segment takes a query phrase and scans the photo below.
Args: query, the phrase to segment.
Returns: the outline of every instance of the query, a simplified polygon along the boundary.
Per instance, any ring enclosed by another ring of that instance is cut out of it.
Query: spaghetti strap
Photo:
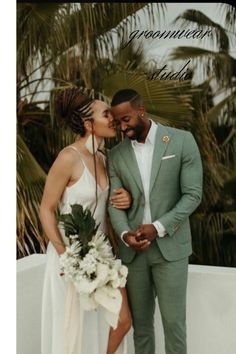
[[[88,168],[87,167],[83,159],[82,155],[78,149],[76,147],[72,146],[67,146],[62,150],[68,149],[66,148],[70,148],[77,152],[80,157],[81,160],[83,164],[84,168]]]
[[[65,149],[70,148],[76,151],[77,153],[78,151],[78,149],[76,147],[72,146],[68,146],[63,149]]]
[[[68,148],[70,148],[77,152],[80,157],[82,163],[84,167],[85,171],[87,171],[92,178],[94,179],[95,183],[97,183],[98,187],[103,191],[105,191],[107,187],[104,189],[100,186],[96,180],[95,176],[94,175],[87,166],[84,160],[81,152],[75,147],[70,145],[71,146],[66,146],[62,151]],[[100,151],[99,150],[99,155],[102,157],[103,163],[105,169],[105,173],[107,182],[107,186],[109,185],[109,181],[106,168],[106,162],[104,154]]]

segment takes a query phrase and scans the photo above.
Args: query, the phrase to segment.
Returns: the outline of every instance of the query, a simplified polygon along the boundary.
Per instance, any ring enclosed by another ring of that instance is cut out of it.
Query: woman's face
[[[94,120],[94,125],[93,123],[94,130],[94,134],[99,137],[106,138],[111,138],[116,136],[116,131],[114,122],[113,117],[111,114],[110,108],[107,104],[102,101],[98,100],[95,100],[91,107],[93,111],[93,115],[92,116]]]

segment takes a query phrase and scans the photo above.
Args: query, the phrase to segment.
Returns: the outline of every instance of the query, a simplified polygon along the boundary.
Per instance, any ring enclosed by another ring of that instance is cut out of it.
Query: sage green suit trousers
[[[157,296],[161,314],[165,337],[165,344],[166,354],[187,354],[186,343],[186,291],[187,281],[188,257],[172,262],[167,261],[163,258],[156,242],[154,240],[148,250],[136,256],[132,262],[127,264],[129,273],[128,274],[127,290],[130,301],[130,308],[133,320],[134,334],[135,354],[155,354],[155,336],[154,321],[155,301]]]

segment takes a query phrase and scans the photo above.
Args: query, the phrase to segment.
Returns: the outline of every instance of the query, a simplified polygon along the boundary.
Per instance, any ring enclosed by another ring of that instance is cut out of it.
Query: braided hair
[[[63,90],[58,91],[55,96],[55,102],[54,100],[55,110],[55,117],[59,124],[65,127],[69,127],[74,133],[78,134],[83,137],[86,133],[84,122],[89,119],[92,120],[92,116],[93,112],[91,106],[94,101],[95,100],[83,93],[80,89],[75,87],[71,87]]]

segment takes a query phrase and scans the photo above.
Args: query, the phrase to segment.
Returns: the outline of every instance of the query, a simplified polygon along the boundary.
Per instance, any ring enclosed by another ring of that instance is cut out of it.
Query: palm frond
[[[105,94],[110,97],[118,90],[124,88],[132,88],[138,91],[144,100],[147,112],[153,115],[153,117],[158,116],[164,122],[168,124],[173,124],[176,126],[186,127],[190,122],[192,118],[192,114],[191,85],[189,81],[181,81],[147,80],[144,74],[130,71],[122,71],[104,79],[103,85]]]
[[[225,26],[226,29],[235,34],[236,32],[236,25],[235,27],[236,19],[236,9],[235,7],[230,5],[231,4],[224,3],[220,3],[219,5],[218,3],[219,9],[219,11],[224,18]]]
[[[63,42],[64,32],[58,17],[57,15],[59,12],[61,17],[65,10],[66,4],[49,3],[51,4],[43,3],[26,3],[26,4],[17,4],[17,58],[18,70],[20,74],[26,77],[29,70],[31,71],[34,67],[38,60],[43,61],[51,57],[55,57],[60,50],[60,46],[58,46],[57,38],[61,39],[61,43]]]
[[[78,204],[72,204],[71,207],[71,212],[67,214],[59,214],[59,220],[63,227],[65,231],[65,236],[69,238],[72,236],[77,235],[83,247],[87,247],[88,242],[90,242],[92,238],[96,233],[98,229],[99,225],[97,225],[90,210],[88,209],[84,209],[82,205]]]
[[[191,225],[193,237],[193,254],[192,258],[194,263],[220,266],[224,266],[226,265],[235,267],[236,263],[235,250],[236,220],[236,212],[212,212],[208,214],[195,214],[191,219]],[[229,244],[228,240],[232,240]]]
[[[212,20],[207,16],[200,11],[191,9],[190,9],[188,10],[187,10],[182,14],[177,17],[174,22],[176,23],[180,23],[184,26],[195,23],[199,29],[212,30],[212,36],[208,36],[207,38],[211,40],[214,44],[214,39],[216,38],[218,46],[220,51],[228,52],[229,48],[229,40],[224,28],[220,25]]]
[[[231,92],[228,96],[223,99],[213,107],[206,113],[206,116],[210,123],[211,122],[212,122],[219,118],[219,115],[224,107],[228,104],[230,104],[235,100],[236,96],[236,91]]]
[[[222,86],[222,84],[226,86],[232,83],[233,78],[236,74],[235,66],[236,60],[228,54],[221,52],[217,52],[203,48],[195,47],[180,46],[174,49],[170,54],[170,58],[176,60],[182,60],[191,59],[193,65],[201,65],[201,68],[203,68],[206,76],[214,77],[220,81]]]
[[[19,258],[32,253],[32,252],[45,252],[46,240],[43,236],[43,234],[38,215],[39,207],[41,201],[45,177],[45,173],[33,157],[20,135],[18,135],[17,138],[17,234],[18,256]]]

